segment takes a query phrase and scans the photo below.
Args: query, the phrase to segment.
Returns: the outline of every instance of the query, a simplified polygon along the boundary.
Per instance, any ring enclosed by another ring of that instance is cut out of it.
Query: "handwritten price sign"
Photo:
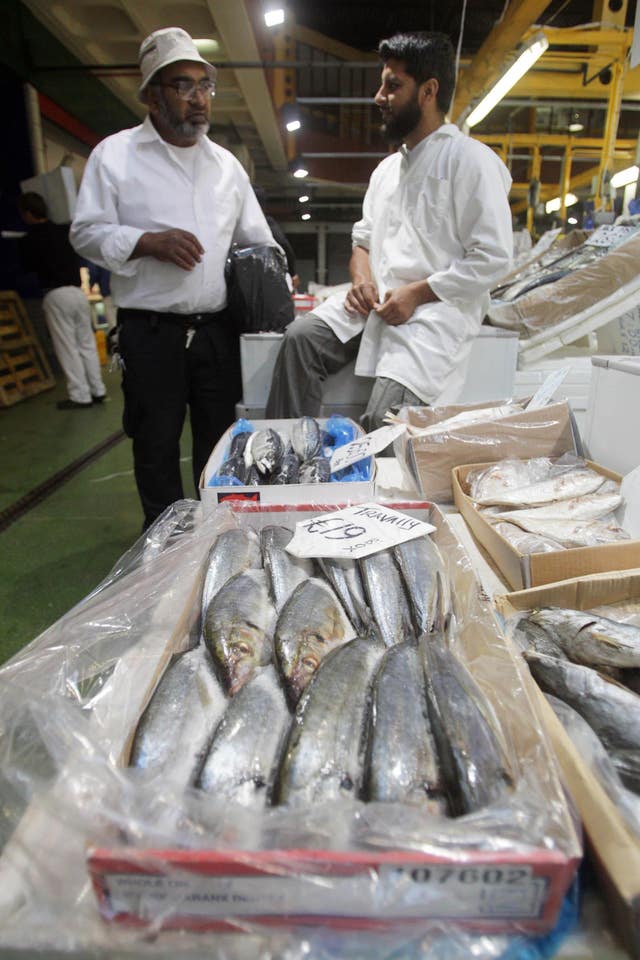
[[[301,557],[360,558],[414,538],[433,532],[435,527],[405,514],[378,504],[360,504],[298,523],[293,537],[286,549],[294,556]]]
[[[332,474],[377,453],[386,448],[396,437],[405,432],[406,424],[398,424],[380,428],[363,437],[336,449],[332,455],[330,463]]]

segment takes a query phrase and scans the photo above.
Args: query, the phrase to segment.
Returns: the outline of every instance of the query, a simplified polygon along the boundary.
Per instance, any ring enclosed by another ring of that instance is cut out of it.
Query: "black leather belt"
[[[187,329],[195,329],[220,320],[226,315],[226,308],[216,312],[204,312],[192,314],[182,314],[166,312],[144,310],[133,308],[118,308],[118,320],[135,319],[143,319],[154,322],[169,322],[183,327]]]

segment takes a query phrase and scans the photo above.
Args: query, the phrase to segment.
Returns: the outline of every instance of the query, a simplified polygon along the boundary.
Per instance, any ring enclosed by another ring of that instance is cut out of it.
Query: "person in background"
[[[83,257],[111,271],[111,292],[118,311],[119,351],[123,368],[124,428],[133,441],[134,468],[146,529],[171,503],[184,497],[180,465],[180,439],[188,405],[191,419],[193,479],[197,490],[200,475],[217,440],[235,417],[235,404],[241,397],[239,335],[228,312],[224,268],[231,243],[275,244],[245,171],[232,154],[207,138],[216,74],[215,68],[201,57],[190,35],[176,26],[153,32],[141,43],[139,61],[142,78],[138,97],[149,109],[144,123],[106,138],[92,152],[83,175],[70,240]]]
[[[299,285],[299,278],[297,274],[295,253],[291,244],[285,235],[282,229],[274,218],[265,212],[265,207],[267,200],[266,190],[258,186],[254,186],[254,191],[262,209],[273,236],[275,240],[283,250],[287,261],[287,271],[290,283],[290,288],[292,292],[296,291]]]
[[[265,415],[271,419],[319,414],[323,379],[356,358],[355,374],[376,379],[362,422],[368,432],[382,425],[385,412],[402,406],[454,402],[464,382],[472,341],[480,329],[494,281],[506,274],[512,257],[511,216],[507,198],[512,178],[495,152],[444,120],[455,89],[455,57],[449,37],[435,33],[406,33],[382,41],[378,49],[384,66],[375,100],[382,114],[384,136],[400,148],[381,162],[371,176],[363,204],[362,219],[352,227],[351,287],[347,294],[333,296],[311,312],[296,318],[286,331],[276,363]]]
[[[89,302],[80,287],[80,261],[69,241],[69,224],[54,224],[49,219],[46,203],[42,196],[32,191],[18,196],[17,204],[20,215],[29,228],[27,235],[22,242],[22,254],[25,266],[36,273],[40,285],[45,294],[42,303],[46,322],[56,356],[66,380],[68,398],[57,403],[57,409],[65,410],[89,408],[105,399],[106,389],[102,379]]]

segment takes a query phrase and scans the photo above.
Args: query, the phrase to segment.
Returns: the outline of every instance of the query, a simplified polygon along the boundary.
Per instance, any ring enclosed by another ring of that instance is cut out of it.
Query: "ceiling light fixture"
[[[311,214],[309,213],[305,213],[301,215],[301,220],[306,221],[311,219]]]
[[[518,58],[468,116],[465,121],[467,127],[473,127],[486,117],[489,113],[536,62],[548,47],[549,43],[544,33],[538,32],[529,42],[519,55]]]
[[[303,161],[298,157],[291,165],[290,169],[292,174],[295,178],[300,179],[304,178],[308,176],[309,172]]]
[[[635,165],[622,170],[613,175],[610,182],[612,187],[617,188],[626,186],[637,181],[640,173],[640,168]]]
[[[310,197],[307,195],[301,195],[303,196],[299,196],[298,201],[301,203],[305,203],[309,201]]]
[[[282,8],[272,8],[264,12],[264,18],[266,26],[271,28],[272,27],[277,26],[283,23],[285,19],[285,10]]]
[[[545,212],[548,214],[559,211],[561,207],[561,198],[557,197],[545,203]],[[567,193],[565,196],[565,207],[572,206],[578,202],[578,197],[571,193]]]
[[[294,132],[300,129],[302,125],[300,113],[296,104],[294,103],[286,103],[282,106],[281,113],[282,119],[288,132]]]
[[[573,217],[569,217],[567,222],[571,225],[576,225],[578,224],[578,220],[577,219]]]

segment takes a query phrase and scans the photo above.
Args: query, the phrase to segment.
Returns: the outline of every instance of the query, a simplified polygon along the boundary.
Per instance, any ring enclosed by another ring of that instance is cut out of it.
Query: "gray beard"
[[[209,122],[195,124],[188,120],[182,121],[177,121],[171,112],[167,104],[163,91],[158,101],[159,105],[159,110],[163,119],[173,132],[182,138],[189,139],[198,139],[207,134],[210,128]]]

